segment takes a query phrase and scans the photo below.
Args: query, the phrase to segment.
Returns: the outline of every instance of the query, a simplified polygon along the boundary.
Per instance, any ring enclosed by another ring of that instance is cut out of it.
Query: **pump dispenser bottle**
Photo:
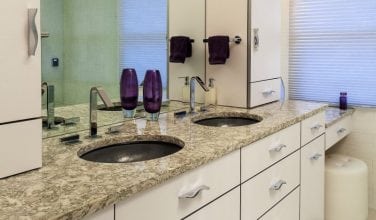
[[[189,80],[189,76],[184,76],[186,77],[178,77],[186,80],[185,81],[183,88],[182,86],[182,101],[185,102],[189,102],[190,100],[190,93]]]
[[[217,105],[217,92],[215,87],[214,86],[214,81],[216,81],[212,78],[210,78],[209,81],[209,91],[205,93],[205,104],[208,105]]]

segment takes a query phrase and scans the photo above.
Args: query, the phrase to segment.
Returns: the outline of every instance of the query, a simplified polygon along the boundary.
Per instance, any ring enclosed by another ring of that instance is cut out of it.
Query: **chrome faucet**
[[[43,82],[41,88],[42,86],[42,96],[45,92],[46,93],[47,99],[47,127],[48,129],[52,129],[55,128],[55,111],[54,90],[54,85],[48,85],[48,83],[47,82]]]
[[[105,91],[102,87],[92,87],[90,91],[90,133],[89,137],[95,138],[97,135],[97,126],[98,128],[97,121],[97,96],[99,96],[107,108],[112,107],[113,107],[113,103],[112,102],[108,96]]]
[[[195,81],[197,81],[204,91],[207,92],[209,91],[209,89],[205,84],[200,77],[196,76],[194,77],[192,77],[190,81],[190,113],[195,113]]]

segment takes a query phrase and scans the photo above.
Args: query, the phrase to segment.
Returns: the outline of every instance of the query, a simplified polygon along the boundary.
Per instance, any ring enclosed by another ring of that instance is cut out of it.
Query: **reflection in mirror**
[[[205,18],[206,4],[204,0],[169,0],[169,37],[180,36],[186,36],[193,40],[192,47],[192,56],[186,59],[184,63],[169,63],[169,99],[174,100],[186,101],[190,98],[186,94],[189,88],[188,87],[184,88],[186,82],[185,77],[191,77],[198,76],[205,81],[205,44],[202,42],[205,37]],[[198,102],[203,103],[204,99],[204,92],[201,90],[197,90],[195,100]]]
[[[146,69],[160,69],[164,91],[163,96],[164,103],[161,112],[174,111],[188,106],[184,104],[172,101],[170,106],[165,106],[169,95],[175,100],[180,100],[181,92],[185,81],[177,77],[182,76],[192,76],[205,73],[205,45],[201,42],[205,34],[204,3],[197,0],[170,0],[169,10],[167,0],[41,0],[42,58],[42,81],[54,86],[54,116],[65,119],[54,129],[45,129],[44,137],[53,136],[85,130],[89,129],[89,96],[90,88],[94,86],[102,86],[116,105],[111,109],[103,109],[98,112],[98,122],[100,126],[108,125],[121,122],[124,118],[119,103],[119,84],[122,68],[136,68],[139,84],[143,81]],[[193,46],[193,56],[183,65],[168,64],[168,37],[177,34],[190,36],[198,40]],[[137,109],[136,117],[145,117],[141,104]],[[47,116],[47,101],[44,93],[43,98],[44,116]],[[142,101],[142,93],[140,93],[138,101]],[[63,121],[71,122],[67,127]],[[168,67],[173,71],[169,76]],[[185,7],[189,7],[190,11],[188,14]],[[168,29],[173,32],[168,35]]]

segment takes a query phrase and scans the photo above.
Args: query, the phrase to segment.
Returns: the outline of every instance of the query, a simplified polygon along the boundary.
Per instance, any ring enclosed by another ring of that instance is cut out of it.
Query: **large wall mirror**
[[[199,0],[41,0],[42,58],[42,81],[54,87],[54,102],[55,116],[70,120],[74,123],[68,126],[59,125],[54,129],[44,129],[44,137],[48,137],[85,130],[89,127],[89,91],[92,86],[102,86],[115,104],[120,101],[119,95],[121,70],[125,68],[136,68],[140,85],[147,69],[157,69],[161,72],[164,91],[164,100],[182,100],[182,88],[185,82],[181,77],[198,75],[205,79],[205,45],[201,42],[205,37],[205,1]],[[169,38],[183,35],[194,39],[192,55],[185,63],[169,63]],[[125,120],[121,109],[111,109],[114,111],[98,111],[98,126],[103,126],[121,122]],[[175,111],[186,107],[186,103],[172,102],[165,102],[161,112]],[[43,108],[47,106],[47,99],[43,96]],[[202,101],[202,95],[198,94],[197,100]],[[141,113],[137,117],[145,116]],[[47,114],[45,109],[43,114]]]

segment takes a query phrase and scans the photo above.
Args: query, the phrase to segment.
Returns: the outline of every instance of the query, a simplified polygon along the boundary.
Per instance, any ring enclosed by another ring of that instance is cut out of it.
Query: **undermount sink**
[[[79,157],[85,160],[94,162],[107,163],[128,163],[137,162],[155,159],[167,156],[175,153],[181,150],[184,146],[184,142],[176,138],[168,136],[145,136],[141,135],[139,136],[135,136],[129,139],[103,146],[101,146],[98,148],[87,151],[88,150],[82,150],[78,153]]]
[[[234,112],[224,112],[220,113],[216,113],[204,115],[193,119],[193,122],[200,125],[214,127],[234,127],[250,125],[258,123],[262,121],[262,117],[253,114]]]
[[[55,117],[54,119],[54,123],[55,125],[59,125],[64,123],[65,119],[61,117]],[[43,128],[47,128],[48,124],[47,117],[42,117],[42,124]]]

